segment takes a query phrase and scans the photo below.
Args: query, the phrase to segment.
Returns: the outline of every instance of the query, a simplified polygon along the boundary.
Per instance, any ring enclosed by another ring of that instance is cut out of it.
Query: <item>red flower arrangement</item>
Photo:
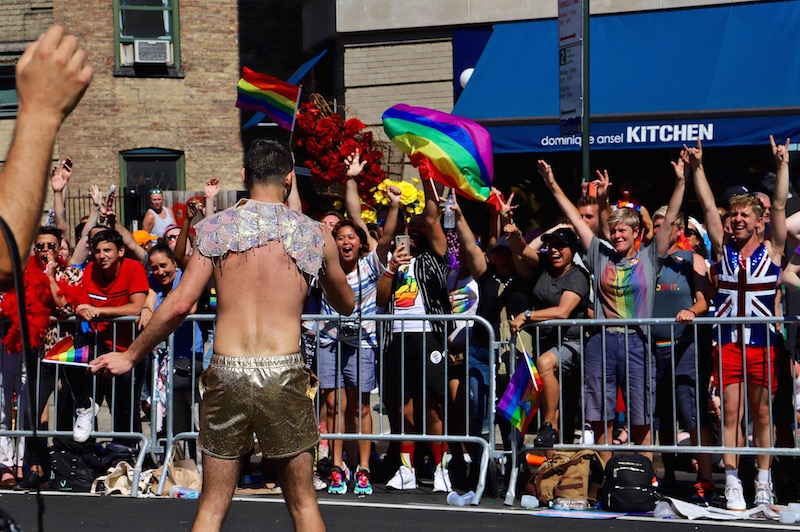
[[[359,193],[363,200],[374,200],[370,191],[386,178],[380,163],[384,154],[373,147],[373,134],[369,131],[363,131],[366,126],[358,118],[343,119],[321,95],[313,94],[310,101],[301,103],[296,120],[294,134],[298,162],[309,169],[314,180],[323,185],[346,182],[345,158],[358,148],[362,160],[368,162],[358,180]]]

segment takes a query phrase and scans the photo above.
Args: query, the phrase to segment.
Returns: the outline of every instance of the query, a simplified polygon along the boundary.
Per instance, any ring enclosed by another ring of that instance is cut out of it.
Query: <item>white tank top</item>
[[[162,219],[153,209],[148,209],[148,213],[152,212],[155,217],[155,222],[152,229],[151,229],[150,233],[162,238],[165,231],[170,225],[175,225],[176,223],[172,215],[166,208],[162,208],[162,212],[166,213],[166,218]]]

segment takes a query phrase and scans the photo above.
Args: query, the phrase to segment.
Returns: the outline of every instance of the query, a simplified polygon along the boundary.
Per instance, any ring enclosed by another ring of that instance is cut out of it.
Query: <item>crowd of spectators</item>
[[[541,379],[539,427],[531,430],[535,447],[547,450],[581,436],[579,441],[674,445],[684,433],[692,445],[744,446],[748,434],[741,429],[747,401],[754,447],[775,447],[774,424],[794,430],[795,415],[772,415],[769,409],[796,411],[775,398],[795,395],[794,379],[787,394],[780,396],[779,374],[794,371],[776,325],[753,324],[712,328],[691,325],[696,316],[768,318],[781,315],[780,284],[795,292],[800,284],[800,253],[784,257],[785,243],[800,240],[800,217],[785,215],[788,190],[788,145],[770,141],[777,167],[774,191],[769,195],[739,191],[718,205],[705,178],[702,146],[685,147],[673,162],[675,184],[667,205],[641,206],[627,190],[612,204],[613,187],[608,172],[599,172],[581,198],[568,198],[551,164],[539,160],[537,171],[564,216],[533,233],[516,222],[513,196],[487,217],[467,217],[458,201],[452,203],[456,226],[445,229],[440,220],[446,190],[425,179],[424,213],[405,221],[400,211],[400,189],[388,187],[389,205],[374,228],[362,221],[357,179],[364,166],[357,151],[346,158],[345,217],[332,211],[319,218],[336,242],[340,261],[355,295],[356,309],[351,316],[338,316],[319,287],[310,289],[305,312],[330,315],[330,319],[304,323],[303,349],[320,382],[319,409],[328,433],[374,433],[371,391],[378,390],[393,434],[467,434],[488,439],[490,414],[508,382],[512,351],[532,352]],[[36,346],[43,356],[70,327],[50,326],[49,318],[79,317],[69,334],[96,354],[124,350],[178,283],[191,253],[191,225],[197,215],[213,216],[218,180],[205,183],[205,204],[193,199],[180,221],[164,203],[163,191],[153,188],[141,231],[131,233],[109,209],[98,187],[91,186],[93,208],[76,232],[73,246],[65,220],[65,196],[74,165],[66,159],[52,169],[54,226],[39,228],[27,270],[43,272],[48,318]],[[187,321],[174,337],[174,389],[167,389],[166,349],[140,363],[131,374],[114,379],[89,377],[83,368],[67,368],[58,373],[35,357],[26,383],[39,382],[36,412],[40,429],[48,427],[48,400],[55,391],[64,395],[76,442],[86,441],[97,430],[96,419],[101,402],[113,406],[111,430],[122,434],[121,443],[137,445],[123,436],[142,431],[140,409],[162,430],[168,394],[174,394],[176,432],[195,430],[192,411],[199,398],[196,379],[213,347],[213,325]],[[416,489],[422,469],[430,469],[434,491],[451,492],[454,482],[474,482],[481,447],[406,440],[395,446],[387,487],[398,490]],[[332,493],[372,494],[374,443],[365,438],[349,454],[340,438],[330,442],[331,469],[316,484]],[[46,441],[39,438],[17,443],[3,437],[0,452],[3,487],[47,482]],[[747,509],[737,454],[723,455],[726,506],[734,511]],[[694,455],[697,481],[692,492],[679,494],[706,505],[716,493],[710,454]],[[675,319],[675,325],[587,327],[547,325],[554,319]],[[754,504],[774,501],[770,454],[758,455]],[[22,392],[4,385],[3,428],[10,428]],[[703,214],[687,217],[682,213],[685,189],[691,181]],[[673,484],[678,459],[664,452],[662,485]],[[14,349],[5,341],[4,384],[22,378],[12,373]],[[505,446],[517,435],[506,421],[497,417]],[[496,346],[483,326],[474,326],[469,316],[484,317],[491,325]],[[213,285],[197,313],[213,312]],[[423,315],[462,315],[459,321],[418,319]],[[289,208],[303,209],[295,187],[288,199]],[[389,323],[369,318],[379,314],[395,315]],[[155,384],[149,378],[152,363],[159,364]],[[491,380],[497,381],[497,396],[490,397]]]

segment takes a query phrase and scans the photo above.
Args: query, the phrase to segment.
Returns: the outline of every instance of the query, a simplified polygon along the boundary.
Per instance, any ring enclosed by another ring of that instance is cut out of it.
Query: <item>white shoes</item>
[[[726,508],[731,511],[744,512],[747,508],[743,493],[743,487],[740,480],[736,478],[736,483],[731,484],[727,483],[725,488]]]
[[[774,504],[773,491],[773,486],[771,482],[760,482],[756,480],[755,483],[755,494],[754,503],[755,505],[766,504]]]
[[[402,464],[391,480],[386,485],[387,488],[391,488],[397,490],[409,490],[418,488],[414,470],[409,468]],[[449,482],[449,476],[448,478],[448,484]]]
[[[450,478],[448,468],[443,468],[440,463],[436,468],[434,474],[433,492],[443,492],[448,493],[452,491],[452,486]]]
[[[90,406],[86,408],[76,408],[76,419],[73,430],[73,440],[79,443],[82,443],[88,440],[93,428],[93,421],[100,408],[91,398],[90,401]]]

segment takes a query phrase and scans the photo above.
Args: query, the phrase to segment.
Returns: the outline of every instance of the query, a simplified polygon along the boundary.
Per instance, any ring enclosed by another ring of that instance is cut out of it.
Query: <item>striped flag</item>
[[[266,114],[270,118],[281,127],[290,131],[293,130],[295,116],[300,95],[301,88],[269,75],[252,71],[248,67],[243,67],[242,76],[237,85],[238,94],[236,103],[237,107]]]
[[[527,353],[523,351],[523,357],[519,362],[505,392],[497,405],[497,413],[510,421],[519,431],[524,436],[531,421],[538,410],[539,404],[539,396],[542,385],[542,380],[531,358]]]
[[[43,362],[81,366],[88,366],[91,348],[81,336],[77,340],[71,336],[66,336],[52,347],[44,357]]]

